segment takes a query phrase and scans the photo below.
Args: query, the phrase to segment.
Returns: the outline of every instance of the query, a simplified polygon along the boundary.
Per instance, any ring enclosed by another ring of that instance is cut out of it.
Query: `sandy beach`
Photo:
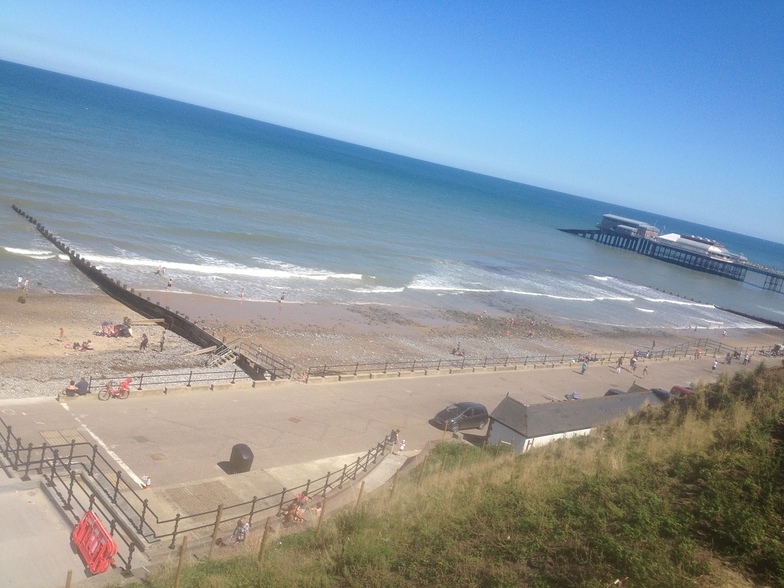
[[[226,299],[166,292],[159,295],[160,303],[180,311],[208,331],[228,341],[241,337],[281,356],[298,367],[390,361],[449,359],[457,344],[470,357],[521,357],[548,354],[576,354],[648,350],[656,340],[656,349],[663,349],[701,337],[722,338],[722,331],[579,331],[528,311],[496,315],[374,305],[330,305]],[[170,333],[163,352],[157,351],[162,327],[144,323],[143,318],[106,295],[62,295],[35,291],[26,293],[25,303],[18,302],[20,291],[0,292],[0,329],[5,343],[0,351],[0,399],[56,395],[69,380],[82,376],[113,377],[129,374],[203,368],[204,357],[185,355],[199,348]],[[773,328],[729,331],[722,342],[736,346],[770,346],[784,339],[780,330]],[[127,317],[133,325],[133,338],[114,338],[97,336],[103,322],[121,324]],[[92,340],[95,350],[83,352],[73,350],[73,343]],[[139,340],[145,332],[150,341],[147,353],[139,353]]]

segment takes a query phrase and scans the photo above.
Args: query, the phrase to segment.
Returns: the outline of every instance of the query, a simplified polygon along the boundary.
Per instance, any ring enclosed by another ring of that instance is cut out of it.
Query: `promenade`
[[[152,476],[152,487],[144,492],[152,508],[167,515],[202,512],[222,504],[233,504],[296,486],[352,463],[382,440],[394,428],[399,428],[408,450],[403,457],[389,455],[369,474],[367,491],[386,482],[405,459],[444,434],[428,423],[436,412],[452,402],[468,400],[484,403],[491,412],[506,394],[530,405],[558,400],[574,390],[583,398],[601,397],[608,388],[628,389],[634,381],[647,388],[715,381],[721,373],[756,367],[761,358],[756,356],[749,367],[737,362],[711,371],[712,357],[649,362],[648,378],[640,378],[645,361],[640,363],[636,374],[614,371],[614,365],[593,365],[581,376],[578,363],[562,367],[454,375],[436,375],[314,384],[279,382],[214,391],[190,391],[99,402],[95,397],[73,398],[62,404],[53,399],[0,401],[0,415],[26,443],[56,442],[57,438],[97,443],[124,475],[141,483],[145,476]],[[0,529],[0,587],[64,586],[67,570],[74,570],[73,585],[98,586],[121,577],[115,571],[87,579],[82,561],[69,545],[70,521],[45,497],[38,482],[20,480],[21,474],[5,467],[6,475],[0,472],[0,515],[5,523]],[[255,456],[250,473],[227,475],[223,467],[236,443],[248,444]],[[348,485],[342,491],[356,493],[357,486]],[[46,553],[47,566],[40,566],[41,553]],[[253,532],[260,532],[260,521],[255,521]]]

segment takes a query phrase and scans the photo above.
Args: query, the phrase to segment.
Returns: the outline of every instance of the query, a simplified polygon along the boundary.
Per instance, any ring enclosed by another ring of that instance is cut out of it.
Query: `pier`
[[[208,365],[222,365],[230,361],[254,379],[264,379],[291,378],[295,368],[283,358],[258,346],[240,342],[226,344],[191,321],[189,317],[153,302],[147,297],[115,279],[111,278],[62,241],[33,217],[16,206],[12,205],[13,210],[33,224],[40,233],[68,257],[73,265],[93,281],[101,290],[114,299],[148,319],[159,319],[167,329],[204,349],[212,352]]]
[[[761,288],[781,293],[784,286],[784,271],[751,262],[742,256],[728,252],[715,242],[697,237],[683,237],[679,240],[673,240],[671,235],[659,236],[658,230],[643,222],[605,214],[597,229],[558,229],[564,232],[595,241],[602,244],[627,250],[669,263],[695,270],[742,282],[747,280],[747,275],[751,273],[762,276]]]

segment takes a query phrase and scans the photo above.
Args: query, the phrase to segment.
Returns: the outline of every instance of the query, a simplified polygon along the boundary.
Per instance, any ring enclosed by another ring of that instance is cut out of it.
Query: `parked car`
[[[680,397],[690,395],[692,392],[691,387],[673,386],[669,392],[675,396]]]
[[[651,390],[660,400],[667,401],[677,396],[672,393],[660,388],[652,388]]]
[[[620,395],[625,394],[625,391],[615,388],[610,388],[612,389],[608,389],[604,396],[609,396]]]
[[[445,428],[454,432],[466,429],[483,429],[489,420],[489,416],[486,407],[481,404],[472,402],[459,402],[449,406],[435,415],[434,420],[435,424],[441,429]]]

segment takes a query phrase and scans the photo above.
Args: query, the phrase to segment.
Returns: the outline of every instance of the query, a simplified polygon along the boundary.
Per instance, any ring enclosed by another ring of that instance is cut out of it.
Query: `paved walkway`
[[[651,388],[712,381],[723,372],[745,368],[739,362],[711,371],[712,358],[651,362],[647,379],[640,378],[644,363],[640,363],[636,375],[625,370],[616,375],[613,365],[593,365],[581,376],[578,365],[480,374],[441,375],[305,385],[291,382],[210,392],[200,391],[99,402],[95,397],[76,398],[62,405],[54,399],[32,402],[0,401],[0,415],[26,443],[77,436],[100,444],[126,473],[141,485],[143,476],[152,475],[152,488],[146,491],[153,509],[169,515],[214,509],[220,502],[228,504],[279,491],[339,470],[379,443],[392,428],[398,428],[409,449],[423,447],[443,434],[428,423],[434,414],[449,403],[466,400],[482,402],[491,411],[506,394],[528,404],[549,402],[577,389],[582,399],[600,396],[609,388],[628,389],[633,382]],[[70,526],[53,505],[46,503],[36,485],[6,478],[0,486],[0,512],[4,522],[0,536],[0,586],[64,586],[67,569],[74,570],[74,580],[85,579],[83,564],[69,546]],[[246,443],[255,455],[250,473],[227,476],[223,467],[236,443]],[[387,482],[406,457],[388,456],[366,482],[366,492]],[[47,553],[46,571],[40,564],[40,553]],[[89,585],[100,585],[99,577],[90,580]]]

